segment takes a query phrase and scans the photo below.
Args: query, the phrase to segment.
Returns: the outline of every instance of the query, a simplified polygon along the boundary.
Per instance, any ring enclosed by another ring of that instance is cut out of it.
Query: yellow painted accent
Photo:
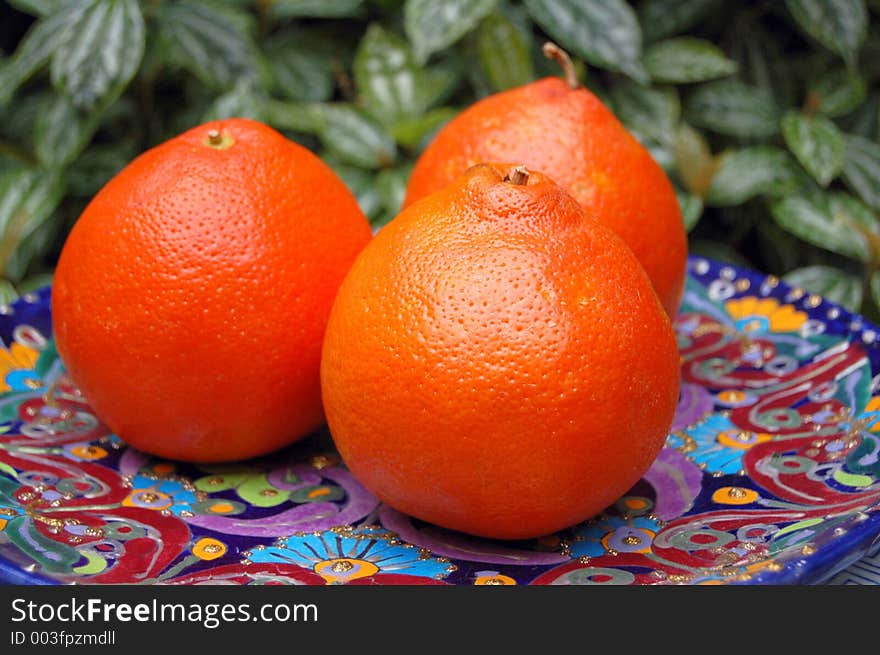
[[[227,551],[227,546],[218,540],[208,537],[203,537],[196,542],[192,549],[193,554],[201,560],[210,561],[222,557]]]
[[[371,562],[364,560],[345,558],[339,558],[318,562],[314,567],[315,572],[323,578],[329,584],[344,584],[352,580],[371,576],[379,572],[379,567]]]

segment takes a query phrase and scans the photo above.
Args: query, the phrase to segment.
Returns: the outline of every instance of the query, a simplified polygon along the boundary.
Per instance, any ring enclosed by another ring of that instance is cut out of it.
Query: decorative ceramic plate
[[[877,328],[831,303],[767,277],[703,259],[691,258],[684,302],[676,326],[681,353],[683,383],[678,411],[666,446],[643,480],[602,515],[562,532],[530,541],[504,542],[473,538],[417,521],[377,502],[342,465],[327,434],[317,434],[273,456],[231,465],[194,466],[159,460],[127,447],[103,425],[63,369],[52,343],[48,288],[0,309],[0,552],[0,580],[23,583],[531,584],[816,583],[828,580],[880,544],[880,352]]]

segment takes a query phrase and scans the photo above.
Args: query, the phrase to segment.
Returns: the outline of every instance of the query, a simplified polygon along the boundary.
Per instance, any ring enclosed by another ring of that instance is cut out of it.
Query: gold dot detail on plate
[[[748,279],[743,278],[738,280],[735,284],[736,291],[742,292],[746,291],[750,288],[751,284]]]
[[[270,488],[265,488],[260,491],[258,495],[265,497],[274,497],[278,495],[278,491],[274,489]]]
[[[317,455],[311,458],[309,462],[312,467],[319,470],[329,467],[335,466],[339,463],[339,459],[336,456],[327,454],[320,454],[322,455]]]
[[[819,306],[823,300],[821,296],[816,294],[810,294],[804,304],[810,308],[814,308]]]
[[[347,572],[353,569],[354,565],[350,562],[345,560],[339,560],[330,565],[330,570],[336,573],[342,573]]]
[[[627,545],[638,545],[642,543],[642,539],[634,535],[628,535],[622,539],[623,543]]]
[[[807,543],[802,547],[801,552],[802,554],[807,556],[812,555],[817,551],[817,547],[811,543]]]

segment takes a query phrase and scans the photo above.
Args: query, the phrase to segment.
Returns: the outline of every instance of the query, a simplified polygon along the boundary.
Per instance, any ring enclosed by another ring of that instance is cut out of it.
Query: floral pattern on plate
[[[129,448],[103,425],[65,371],[52,342],[48,288],[0,308],[0,578],[53,583],[234,584],[741,584],[821,582],[840,572],[841,565],[869,551],[880,533],[880,356],[877,327],[821,298],[762,275],[692,256],[684,300],[675,324],[681,355],[683,388],[666,447],[642,480],[603,514],[555,534],[513,543],[476,538],[427,524],[379,503],[345,468],[325,431],[276,454],[242,463],[200,466],[160,460]]]

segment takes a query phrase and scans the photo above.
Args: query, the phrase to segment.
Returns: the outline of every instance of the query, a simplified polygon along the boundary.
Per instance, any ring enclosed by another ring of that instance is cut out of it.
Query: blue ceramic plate
[[[0,580],[22,583],[78,583],[523,584],[818,583],[830,580],[865,581],[842,571],[880,544],[880,330],[818,296],[786,286],[778,280],[700,258],[690,258],[687,291],[676,326],[681,351],[683,384],[678,412],[665,448],[643,479],[602,516],[541,539],[509,543],[473,538],[417,521],[377,502],[342,465],[327,434],[317,434],[276,455],[233,465],[194,466],[155,459],[127,447],[104,426],[66,374],[53,346],[48,288],[0,310]]]

